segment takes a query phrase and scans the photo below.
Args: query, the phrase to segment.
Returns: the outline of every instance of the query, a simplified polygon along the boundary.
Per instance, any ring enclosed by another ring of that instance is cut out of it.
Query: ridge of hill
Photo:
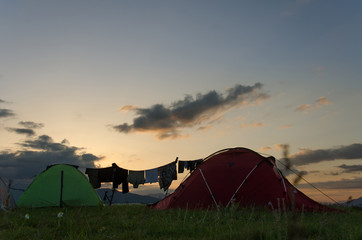
[[[133,193],[123,193],[117,190],[115,190],[114,195],[112,200],[112,204],[132,204],[136,203],[141,204],[152,204],[160,200],[161,200],[161,198],[153,196],[135,194]],[[102,188],[101,189],[97,189],[96,191],[101,199],[105,204],[109,204],[109,201],[105,196],[106,193],[108,197],[110,200],[112,193],[112,189]]]
[[[361,197],[357,199],[354,199],[345,203],[344,202],[344,206],[351,207],[358,207],[362,208],[362,197]]]

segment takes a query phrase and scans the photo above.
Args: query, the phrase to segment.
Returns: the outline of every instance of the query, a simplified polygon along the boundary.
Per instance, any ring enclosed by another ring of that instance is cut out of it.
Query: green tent
[[[67,206],[94,206],[101,205],[102,203],[98,195],[86,178],[76,167],[70,165],[60,164],[58,165],[53,165],[38,175],[20,197],[17,203],[17,207],[43,207],[60,206],[58,207]]]

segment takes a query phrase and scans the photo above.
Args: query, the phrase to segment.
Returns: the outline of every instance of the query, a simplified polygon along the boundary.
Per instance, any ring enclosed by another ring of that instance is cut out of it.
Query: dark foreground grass
[[[335,212],[317,213],[299,213],[295,214],[277,211],[232,208],[220,210],[166,210],[160,211],[151,209],[143,205],[117,205],[119,206],[64,208],[16,209],[12,211],[0,211],[0,239],[115,239],[274,239],[339,239],[362,240],[362,210],[349,210],[344,213]],[[58,217],[59,212],[63,213],[63,217]],[[24,216],[29,214],[29,220]]]

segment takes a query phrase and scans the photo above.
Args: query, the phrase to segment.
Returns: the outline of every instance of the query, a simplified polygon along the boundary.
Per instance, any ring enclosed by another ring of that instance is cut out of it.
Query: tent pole
[[[60,193],[60,200],[59,204],[60,208],[62,207],[62,203],[63,203],[62,199],[63,191],[63,177],[64,173],[62,169],[61,174],[61,178]]]
[[[199,169],[205,183],[210,193],[215,204],[218,209],[219,209],[219,207],[213,194],[205,178],[201,169],[202,168],[197,168]]]
[[[237,189],[230,199],[227,205],[226,204],[226,208],[228,207],[232,200],[235,196],[237,192],[238,192],[241,187],[245,182],[247,179],[256,168],[258,167],[259,163],[249,172],[249,173],[242,182]]]
[[[275,167],[282,180],[283,185],[285,193],[287,193],[287,189],[284,181],[284,178],[280,171],[277,167]]]

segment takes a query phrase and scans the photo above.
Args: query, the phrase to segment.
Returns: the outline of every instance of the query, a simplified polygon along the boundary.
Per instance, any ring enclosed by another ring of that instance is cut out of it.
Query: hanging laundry
[[[132,183],[134,188],[138,188],[139,183],[140,184],[144,184],[145,182],[144,173],[146,172],[142,171],[131,171],[130,169],[129,173],[128,178],[127,177],[128,182]]]
[[[146,170],[145,173],[145,183],[153,183],[158,182],[158,168],[154,168],[156,169]]]
[[[101,182],[100,182],[98,177],[99,169],[87,168],[85,172],[88,175],[89,181],[91,184],[93,188],[100,188],[101,186]]]
[[[195,161],[196,163],[196,167],[198,167],[203,161],[203,159],[199,159]]]
[[[118,188],[118,184],[122,184],[122,193],[128,193],[129,191],[128,183],[127,179],[128,175],[128,170],[118,167],[117,165],[113,163],[112,166],[114,175],[113,182],[113,188]]]
[[[183,173],[184,171],[185,165],[185,161],[178,161],[178,173]]]
[[[159,183],[160,189],[164,189],[164,191],[168,190],[168,189],[171,184],[173,180],[177,180],[176,161],[174,162],[159,168],[158,170],[159,178]]]
[[[101,183],[104,182],[113,182],[113,188],[118,188],[118,185],[122,184],[122,192],[125,193],[129,192],[127,177],[128,175],[128,170],[119,167],[114,163],[113,162],[112,167],[102,168],[87,168],[85,173],[88,174],[89,180],[93,188],[97,188],[101,187]]]
[[[197,159],[199,160],[185,161],[185,168],[191,172],[200,165],[203,161],[203,159]]]
[[[188,165],[189,162],[188,161],[184,161],[184,169],[189,169],[189,163]]]

